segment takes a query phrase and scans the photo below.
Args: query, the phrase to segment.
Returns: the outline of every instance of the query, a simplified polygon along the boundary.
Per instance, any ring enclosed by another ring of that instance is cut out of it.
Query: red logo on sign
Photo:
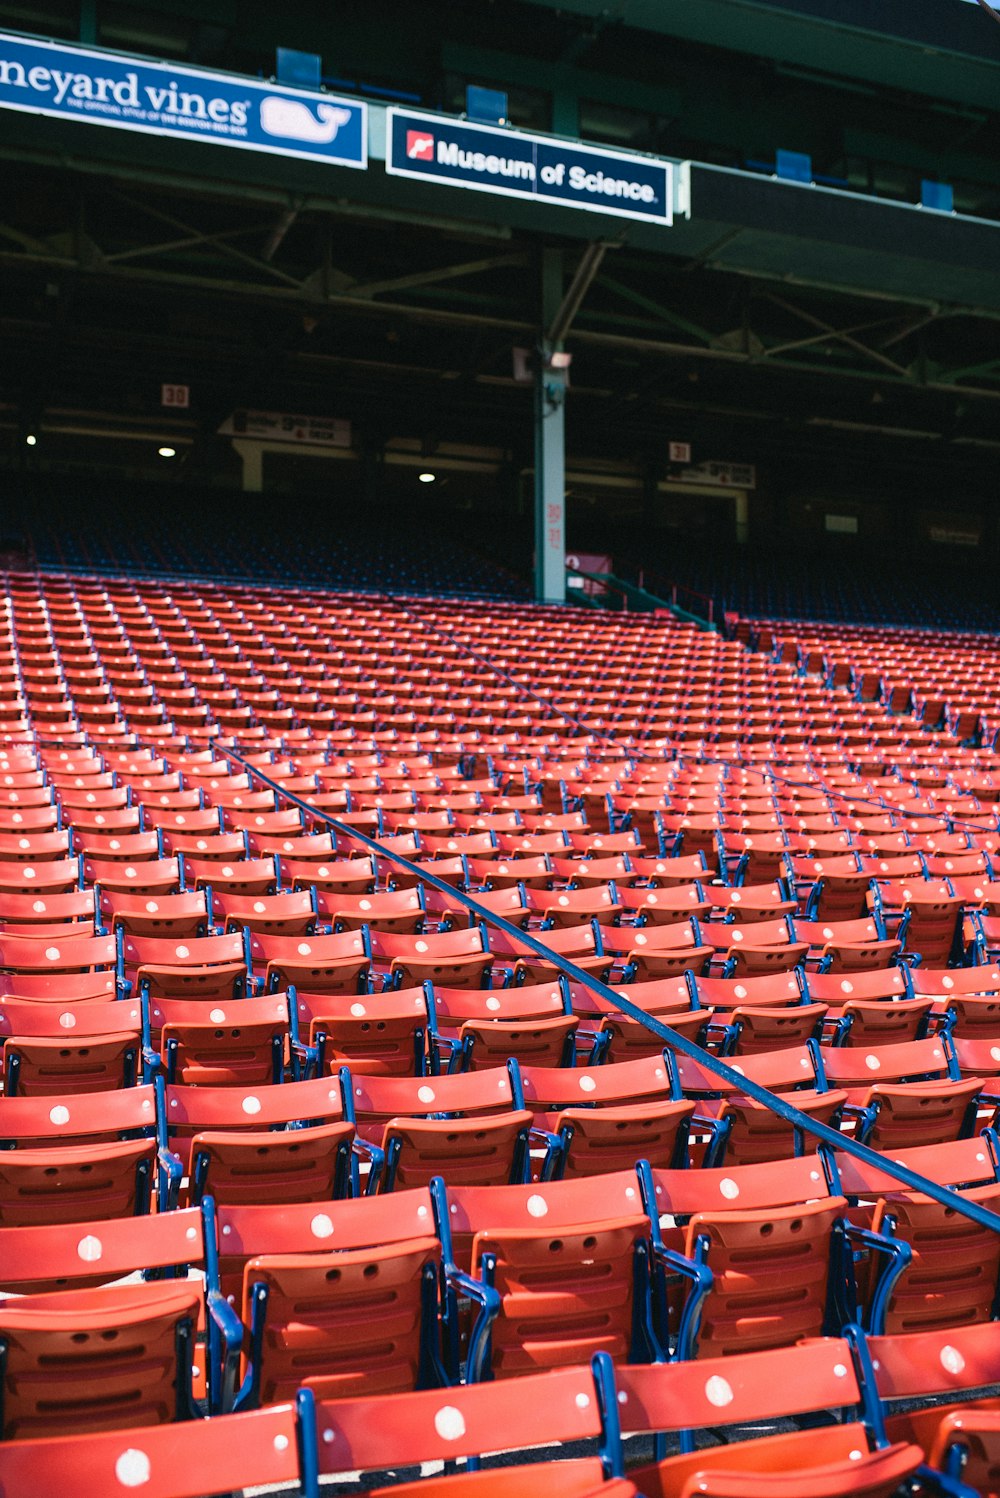
[[[433,160],[434,148],[434,138],[432,134],[413,130],[408,130],[406,138],[406,159]]]

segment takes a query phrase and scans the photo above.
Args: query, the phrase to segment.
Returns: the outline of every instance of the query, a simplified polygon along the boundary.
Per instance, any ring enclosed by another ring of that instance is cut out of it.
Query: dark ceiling
[[[126,449],[133,464],[167,432],[179,444],[178,474],[202,482],[233,466],[217,426],[235,409],[248,406],[350,417],[360,446],[376,452],[395,438],[498,449],[516,470],[532,461],[531,391],[513,380],[512,349],[539,338],[538,260],[543,245],[563,247],[567,282],[584,250],[579,236],[520,212],[447,210],[456,195],[403,185],[392,199],[380,168],[350,194],[318,196],[291,167],[283,185],[252,157],[218,163],[219,177],[130,137],[7,115],[0,239],[0,462],[45,466],[45,444],[25,453],[28,428],[60,436],[47,450],[65,464],[111,465]],[[992,225],[897,219],[894,239],[868,240],[880,192],[870,159],[868,199],[817,192],[809,210],[829,209],[831,232],[787,217],[767,180],[699,168],[692,221],[655,252],[641,235],[616,235],[567,337],[574,360],[566,423],[571,456],[662,472],[668,440],[691,440],[698,456],[756,462],[777,474],[825,473],[860,486],[992,497],[1000,434],[1000,315]],[[357,86],[410,91],[431,107],[460,108],[455,79],[518,54],[508,84],[523,121],[548,129],[567,99],[616,145],[675,151],[732,168],[780,143],[812,149],[818,166],[850,176],[862,170],[847,148],[865,131],[885,154],[917,142],[894,191],[909,193],[930,139],[978,172],[976,209],[1000,208],[1000,152],[990,112],[958,104],[943,111],[915,88],[913,39],[893,50],[889,87],[874,93],[855,78],[794,75],[761,44],[738,54],[710,34],[724,0],[703,6],[704,36],[670,4],[676,35],[638,33],[641,4],[596,19],[588,2],[557,10],[515,0],[476,7],[478,18],[441,0],[410,6],[379,0],[316,30],[316,7],[293,4],[262,22],[260,8],[236,4],[123,6],[96,0],[96,41],[250,71],[265,67],[274,42],[323,47],[325,70]],[[74,35],[80,8],[58,0],[34,9],[34,29]],[[162,382],[191,385],[190,413],[168,420],[159,402]],[[831,26],[818,0],[788,3],[811,26]],[[944,0],[962,23],[961,40],[971,58],[973,7]],[[740,227],[726,225],[725,208],[742,191],[749,205]],[[28,27],[25,8],[0,3],[0,25]],[[766,7],[728,0],[731,11],[764,26]],[[994,67],[992,29],[983,17],[983,67]]]

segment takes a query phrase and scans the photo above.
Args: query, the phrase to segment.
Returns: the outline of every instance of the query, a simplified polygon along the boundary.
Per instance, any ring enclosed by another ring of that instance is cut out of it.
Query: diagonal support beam
[[[26,251],[42,255],[50,254],[52,250],[51,245],[10,225],[0,223],[0,237],[19,245]]]
[[[829,339],[843,343],[865,357],[889,369],[902,378],[911,378],[906,368],[851,336],[849,330],[838,330],[823,319],[793,304],[771,292],[764,292],[766,299],[810,325],[823,331]]]
[[[597,274],[608,248],[618,248],[616,244],[606,241],[594,241],[586,248],[571,282],[544,335],[544,342],[553,349],[563,342]]]
[[[221,249],[224,241],[255,235],[260,232],[260,225],[253,225],[215,233],[202,233],[193,231],[190,235],[114,253],[102,257],[107,264],[121,263],[173,252],[177,250],[202,246],[214,246]]]
[[[306,201],[304,198],[289,206],[279,215],[272,228],[261,250],[261,259],[270,264],[289,231],[294,226]]]
[[[715,335],[652,298],[605,274],[600,277],[600,285],[610,290],[618,296],[657,318],[668,326],[689,334],[706,347],[710,347],[714,341]]]
[[[821,332],[809,337],[767,346],[764,357],[785,353],[799,349],[812,347],[831,340],[835,336],[842,339],[888,326],[897,326],[898,318],[892,317],[867,322],[841,330],[836,335],[826,332]]]
[[[525,253],[517,253],[490,257],[373,282],[355,283],[348,294],[362,298],[370,298],[385,292],[406,290],[479,274],[496,269],[511,267],[523,267],[529,262]]]
[[[301,281],[269,264],[258,256],[251,255],[222,239],[216,242],[220,252],[269,276],[297,290],[301,289]],[[204,237],[196,227],[149,203],[134,199],[125,193],[115,192],[114,196],[128,206],[170,226],[186,237]]]
[[[988,378],[996,378],[1000,372],[1000,357],[975,364],[948,370],[938,370],[936,377],[938,382],[944,384],[950,384],[958,380],[974,375],[984,376]]]

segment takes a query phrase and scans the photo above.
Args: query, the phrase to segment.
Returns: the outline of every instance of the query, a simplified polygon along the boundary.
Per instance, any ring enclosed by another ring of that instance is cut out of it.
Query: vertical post
[[[747,545],[749,533],[749,511],[748,496],[746,491],[739,491],[734,494],[735,506],[735,540],[738,545]]]
[[[263,491],[263,453],[262,444],[258,441],[239,439],[234,439],[232,445],[242,462],[242,490],[246,493],[259,493]]]
[[[360,485],[362,505],[366,513],[375,513],[380,502],[380,493],[384,456],[382,448],[369,440],[361,443],[360,472]]]
[[[565,371],[551,368],[550,357],[554,351],[545,340],[545,330],[552,324],[563,298],[563,259],[561,250],[547,248],[542,251],[541,276],[541,356],[537,361],[534,377],[535,489],[535,596],[539,602],[565,603],[565,407],[566,385]]]

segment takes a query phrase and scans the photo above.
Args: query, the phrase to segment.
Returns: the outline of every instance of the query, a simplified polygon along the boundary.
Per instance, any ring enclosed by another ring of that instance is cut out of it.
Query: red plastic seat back
[[[472,1265],[479,1266],[487,1254],[496,1259],[492,1279],[501,1297],[501,1311],[492,1329],[492,1367],[495,1377],[516,1376],[549,1367],[561,1367],[586,1361],[595,1351],[605,1351],[618,1360],[628,1358],[632,1349],[636,1251],[642,1251],[649,1228],[644,1213],[629,1217],[603,1218],[547,1232],[545,1228],[478,1232],[473,1240]]]
[[[295,999],[300,1034],[320,1051],[324,1070],[335,1074],[341,1066],[349,1066],[354,1073],[387,1076],[413,1076],[422,1073],[429,1050],[429,1016],[423,987],[378,994],[347,996],[296,991]]]
[[[9,1301],[0,1308],[0,1335],[5,1345],[3,1438],[10,1440],[168,1423],[189,1413],[192,1355],[201,1299],[200,1287],[175,1282],[56,1292]]]
[[[714,1275],[697,1334],[698,1356],[711,1357],[786,1345],[821,1334],[827,1312],[833,1228],[848,1206],[843,1197],[761,1212],[696,1212],[686,1228],[685,1251],[692,1256],[699,1238],[706,1243],[706,1262]]]
[[[440,1266],[440,1244],[433,1234],[407,1242],[339,1253],[332,1242],[327,1253],[257,1257],[249,1261],[244,1272],[243,1320],[250,1323],[256,1286],[264,1285],[267,1292],[264,1345],[260,1371],[261,1402],[268,1404],[292,1398],[303,1383],[332,1398],[410,1390],[431,1372],[420,1365],[428,1282],[433,1303]]]
[[[885,1333],[904,1333],[974,1325],[991,1319],[1000,1264],[1000,1237],[954,1210],[926,1197],[899,1191],[879,1200],[872,1223],[875,1230],[884,1230],[887,1216],[894,1223],[893,1236],[910,1245],[913,1257],[895,1287],[886,1312],[884,1328]],[[961,1195],[995,1212],[1000,1202],[1000,1182],[962,1191]],[[874,1291],[878,1267],[870,1262],[868,1292]]]

